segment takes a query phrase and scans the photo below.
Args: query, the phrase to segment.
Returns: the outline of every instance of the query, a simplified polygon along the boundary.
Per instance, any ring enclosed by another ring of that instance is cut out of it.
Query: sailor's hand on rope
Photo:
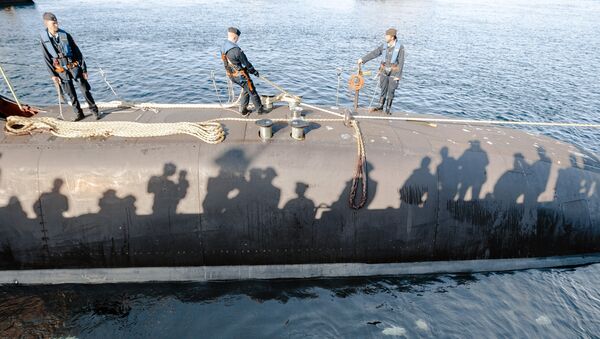
[[[57,76],[52,76],[52,81],[57,85],[61,84],[60,83],[60,78]]]
[[[88,80],[88,76],[89,77],[87,72],[83,72],[85,73],[82,73],[82,75],[85,80]]]

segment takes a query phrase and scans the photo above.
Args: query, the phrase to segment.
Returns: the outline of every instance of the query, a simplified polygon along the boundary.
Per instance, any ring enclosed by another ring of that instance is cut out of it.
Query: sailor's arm
[[[41,47],[44,60],[47,69],[54,82],[59,82],[60,80],[58,73],[55,71],[53,63],[53,59],[49,52],[46,49],[43,42],[40,40]]]
[[[402,77],[403,68],[404,64],[405,54],[404,46],[402,45],[400,48],[396,62],[398,66],[398,70],[396,71],[392,71],[391,76],[394,77],[394,80],[400,80]]]
[[[253,66],[248,60],[244,52],[240,50],[240,59],[239,59],[242,65],[242,67],[244,67],[247,69],[248,73],[253,74],[258,77],[260,75],[259,74]]]
[[[382,46],[378,46],[377,48],[364,56],[360,59],[358,61],[359,64],[362,64],[367,62],[373,59],[378,57],[382,54],[383,50]]]
[[[84,77],[87,79],[87,68],[86,63],[81,51],[71,35],[71,34],[67,33],[68,42],[72,50],[73,55],[73,59],[77,61],[79,63]]]

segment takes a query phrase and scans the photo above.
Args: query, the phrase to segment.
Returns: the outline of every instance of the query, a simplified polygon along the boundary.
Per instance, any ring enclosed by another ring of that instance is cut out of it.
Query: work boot
[[[101,112],[100,114],[99,110],[97,106],[93,106],[95,107],[91,107],[91,111],[92,111],[97,121],[98,120],[101,118]]]
[[[379,101],[379,105],[370,109],[369,112],[375,112],[383,110],[385,102],[385,97],[381,97]]]
[[[260,106],[256,111],[256,113],[260,115],[266,113],[265,108],[264,110],[264,106]]]
[[[385,106],[385,112],[387,115],[391,115],[391,109],[393,100],[391,97],[387,102]]]
[[[246,108],[248,107],[243,107],[245,108],[240,108],[240,111],[239,111],[242,116],[246,116],[251,112]]]
[[[75,118],[74,120],[73,118],[73,122],[81,121],[81,120],[85,119],[85,115],[81,112],[79,112]]]

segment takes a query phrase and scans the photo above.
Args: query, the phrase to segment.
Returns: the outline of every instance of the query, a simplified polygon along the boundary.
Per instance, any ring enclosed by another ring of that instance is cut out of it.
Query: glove
[[[255,69],[253,75],[257,77],[261,77],[259,75],[259,72],[256,70]]]

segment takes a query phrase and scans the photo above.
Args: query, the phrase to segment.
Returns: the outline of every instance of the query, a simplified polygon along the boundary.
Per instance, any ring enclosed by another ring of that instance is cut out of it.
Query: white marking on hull
[[[348,263],[328,264],[229,266],[165,267],[109,268],[69,269],[19,270],[0,271],[0,284],[52,284],[75,283],[86,284],[190,281],[204,282],[209,281],[240,280],[290,279],[376,276],[487,272],[492,271],[503,271],[583,265],[600,262],[600,253],[585,255],[548,257],[540,258],[494,259],[451,261],[440,261],[405,263],[379,264]]]

